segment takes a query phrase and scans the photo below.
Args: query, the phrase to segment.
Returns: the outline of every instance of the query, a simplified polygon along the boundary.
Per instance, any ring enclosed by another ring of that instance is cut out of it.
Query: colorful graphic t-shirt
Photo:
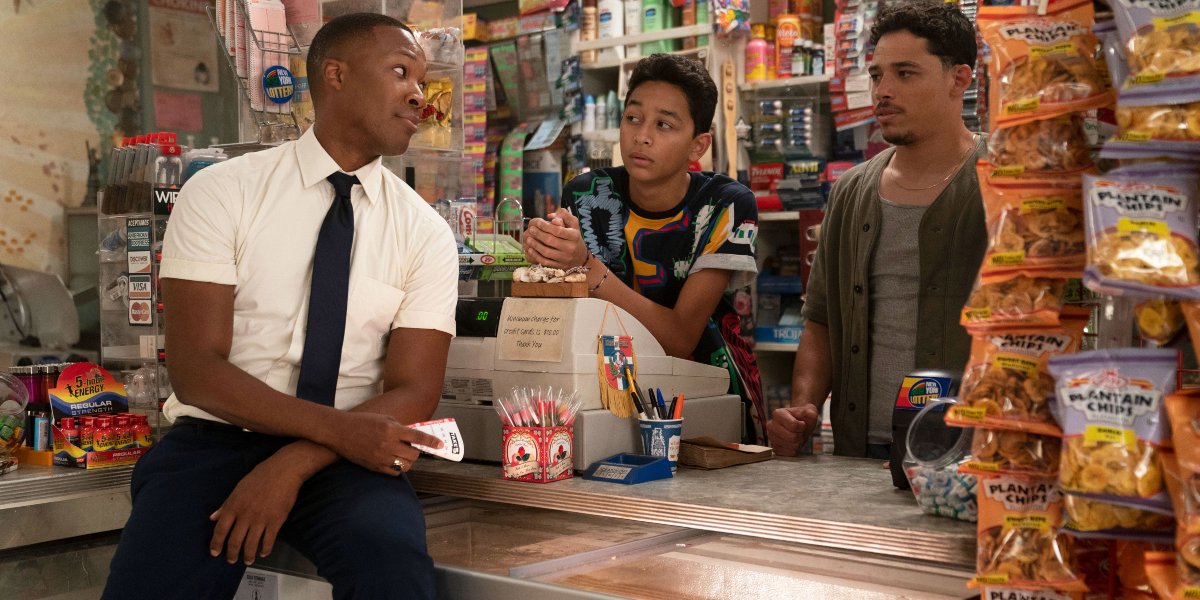
[[[564,187],[562,204],[579,217],[581,234],[589,250],[608,266],[612,274],[644,296],[661,305],[674,308],[688,275],[704,269],[721,269],[733,271],[729,289],[717,307],[691,356],[694,361],[730,369],[731,392],[741,395],[746,405],[747,439],[761,441],[765,415],[758,372],[751,349],[740,334],[740,321],[728,293],[747,285],[757,271],[754,242],[757,236],[757,206],[752,191],[723,175],[710,173],[690,173],[691,183],[687,193],[675,208],[658,214],[644,211],[629,202],[628,175],[623,167],[594,170],[575,178]]]

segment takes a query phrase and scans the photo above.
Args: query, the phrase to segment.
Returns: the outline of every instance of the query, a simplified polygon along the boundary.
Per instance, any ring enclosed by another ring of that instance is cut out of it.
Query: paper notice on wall
[[[219,68],[216,37],[206,12],[206,7],[209,3],[203,0],[149,0],[148,16],[150,33],[151,81],[153,85],[185,90],[207,92],[219,92]]]

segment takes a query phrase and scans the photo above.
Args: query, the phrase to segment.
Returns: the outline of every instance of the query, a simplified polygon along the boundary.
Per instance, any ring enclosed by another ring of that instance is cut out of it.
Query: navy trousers
[[[223,553],[213,558],[208,551],[215,524],[207,518],[225,501],[242,477],[290,440],[248,432],[214,423],[177,425],[138,461],[132,475],[132,513],[122,532],[102,598],[116,600],[135,598],[224,599],[234,597],[245,569],[242,561],[230,566]],[[295,505],[278,536],[317,565],[318,574],[332,584],[334,598],[435,599],[434,566],[427,552],[423,510],[407,478],[374,473],[343,460],[319,472],[301,487]]]

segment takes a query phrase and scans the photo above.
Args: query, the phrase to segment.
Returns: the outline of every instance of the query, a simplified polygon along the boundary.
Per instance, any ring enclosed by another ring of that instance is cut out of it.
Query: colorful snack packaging
[[[1186,323],[1178,300],[1159,297],[1145,300],[1135,306],[1136,323],[1140,334],[1144,339],[1154,342],[1157,346],[1163,346],[1170,342],[1183,328]]]
[[[1086,318],[1080,313],[1072,311],[1064,316],[1064,325],[1047,331],[979,334],[973,338],[971,356],[965,369],[959,392],[960,402],[948,410],[945,420],[947,424],[1013,430],[1056,436],[1062,434],[1050,411],[1050,401],[1054,393],[1054,382],[1048,370],[1048,363],[1052,357],[1075,352],[1079,349]]]
[[[990,6],[979,8],[977,24],[983,38],[991,49],[989,103],[992,129],[1110,105],[1115,98],[1107,77],[1095,60],[1096,37],[1090,30],[1095,15],[1090,0],[1069,0],[1051,6],[1046,15],[1038,16],[1037,7]]]
[[[1171,543],[1174,536],[1174,521],[1171,516],[1128,506],[1119,505],[1069,493],[1064,493],[1064,504],[1066,515],[1064,528],[1076,535],[1109,538],[1122,538],[1154,541],[1164,543]]]
[[[1171,505],[1164,486],[1159,448],[1169,447],[1169,433],[1163,408],[1163,397],[1174,391],[1178,354],[1172,349],[1130,349],[1092,351],[1049,359],[1049,369],[1056,381],[1057,394],[1053,409],[1064,435],[1058,482],[1064,491],[1096,500],[1170,514]]]
[[[1005,474],[1044,477],[1056,476],[1060,461],[1061,440],[1057,437],[1032,434],[1021,431],[977,428],[973,431],[971,458],[960,466],[960,472],[980,474]]]
[[[1200,0],[1111,0],[1110,4],[1125,51],[1129,74],[1120,88],[1120,100],[1122,105],[1182,103],[1200,100]]]
[[[1017,273],[1001,273],[978,278],[971,294],[962,312],[960,322],[966,330],[974,335],[1000,330],[1054,328],[1060,324],[1060,314],[1063,308],[1063,296],[1066,286],[1066,279],[1058,278],[1031,277]]]
[[[1196,195],[1200,177],[1191,166],[1166,163],[1145,163],[1120,167],[1104,175],[1084,174],[1084,204],[1088,258],[1084,281],[1094,291],[1115,295],[1131,292],[1180,298],[1200,298],[1200,259],[1197,254]]]
[[[1194,353],[1200,357],[1200,301],[1190,301],[1186,300],[1180,302],[1180,308],[1183,314]]]
[[[1184,104],[1164,104],[1144,106],[1119,106],[1116,111],[1118,133],[1104,145],[1101,156],[1107,158],[1150,158],[1161,157],[1200,162],[1200,101]]]
[[[1084,592],[1060,592],[1049,589],[1038,589],[1014,588],[999,586],[988,585],[982,587],[980,596],[981,600],[1085,600]]]
[[[1089,142],[1083,119],[1079,114],[1073,113],[999,129],[993,132],[988,141],[988,161],[993,167],[993,172],[998,174],[1013,175],[1036,172],[1043,173],[1065,173],[1078,172],[1092,165]]]
[[[1057,181],[1045,181],[1010,178],[989,179],[982,165],[978,177],[987,184],[981,186],[986,210],[989,234],[989,243],[980,271],[982,277],[993,274],[1015,272],[1032,277],[1079,277],[1086,261],[1082,204],[1082,187],[1078,177],[1063,178]]]
[[[1062,498],[1053,479],[1039,479],[1003,475],[981,478],[979,484],[979,510],[977,557],[977,575],[972,584],[1049,588],[1067,591],[1083,591],[1087,588],[1069,565],[1072,541],[1059,530],[1062,520]]]
[[[1188,389],[1170,395],[1165,399],[1166,410],[1171,426],[1175,455],[1162,457],[1167,479],[1168,488],[1172,496],[1176,517],[1181,531],[1190,535],[1200,535],[1200,433],[1197,429],[1200,424],[1200,391]],[[1200,555],[1198,555],[1197,565],[1200,565]]]

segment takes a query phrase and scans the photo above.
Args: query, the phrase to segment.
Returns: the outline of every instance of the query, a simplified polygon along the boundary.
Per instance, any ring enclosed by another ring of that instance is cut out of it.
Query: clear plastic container
[[[973,522],[977,520],[976,488],[978,479],[973,475],[958,473],[958,466],[970,458],[972,430],[948,426],[943,421],[948,408],[957,402],[953,398],[930,400],[910,424],[906,440],[907,450],[903,469],[922,512]]]

